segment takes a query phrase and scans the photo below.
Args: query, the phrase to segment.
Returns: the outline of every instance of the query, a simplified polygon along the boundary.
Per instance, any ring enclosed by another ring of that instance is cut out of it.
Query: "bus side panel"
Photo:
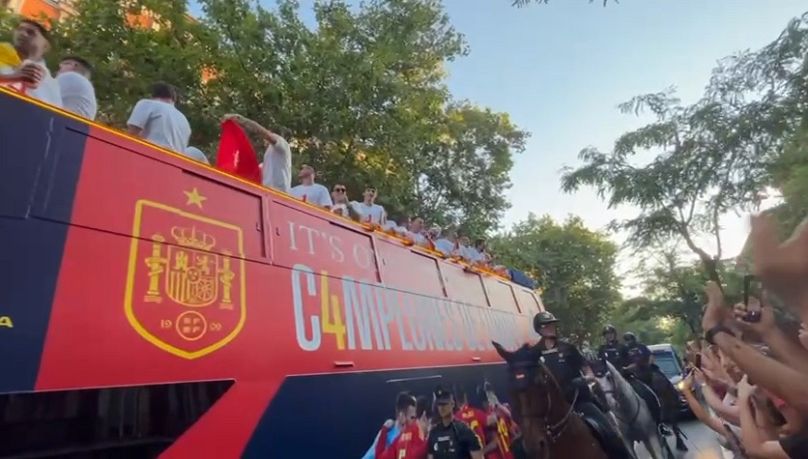
[[[0,116],[0,229],[0,392],[33,390],[36,379],[69,226],[54,221],[69,221],[84,151],[86,126],[57,116],[19,99],[4,95]]]

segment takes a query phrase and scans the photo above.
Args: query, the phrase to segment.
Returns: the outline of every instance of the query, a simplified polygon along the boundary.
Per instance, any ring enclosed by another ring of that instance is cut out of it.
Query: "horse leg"
[[[660,442],[660,436],[657,432],[655,428],[650,431],[646,431],[645,439],[643,439],[643,443],[646,449],[649,453],[652,459],[665,459],[663,455],[663,450],[662,446]]]

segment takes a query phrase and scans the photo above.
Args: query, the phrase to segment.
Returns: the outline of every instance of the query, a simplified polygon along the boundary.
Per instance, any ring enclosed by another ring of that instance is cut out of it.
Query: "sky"
[[[500,112],[507,112],[520,128],[531,133],[524,153],[517,155],[511,177],[513,186],[506,195],[513,206],[506,212],[503,222],[505,228],[533,213],[563,219],[572,213],[581,216],[589,227],[602,230],[612,220],[636,216],[636,208],[608,209],[591,188],[567,195],[560,190],[561,168],[578,165],[577,152],[590,145],[608,152],[617,137],[649,120],[621,114],[615,107],[633,96],[675,86],[683,103],[694,102],[701,96],[716,61],[739,50],[760,48],[775,39],[790,19],[808,10],[805,0],[621,0],[604,8],[599,0],[590,5],[587,0],[551,0],[549,4],[517,8],[511,6],[511,0],[443,0],[453,26],[465,36],[471,54],[448,65],[448,85],[455,99],[465,99]],[[728,215],[721,220],[725,258],[737,255],[746,239],[748,225],[746,216]],[[306,22],[314,22],[310,11],[313,0],[299,0]],[[624,273],[633,266],[630,254],[622,253],[618,268]],[[624,234],[610,235],[618,244],[624,240]],[[273,7],[273,0],[260,0],[266,7]],[[703,240],[710,250],[712,241]]]

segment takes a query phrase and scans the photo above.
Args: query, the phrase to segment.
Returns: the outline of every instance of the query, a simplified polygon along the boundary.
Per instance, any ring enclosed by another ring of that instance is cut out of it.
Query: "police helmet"
[[[542,311],[535,315],[533,321],[534,329],[538,332],[542,326],[549,324],[556,323],[560,321],[551,313],[546,311]]]
[[[609,333],[617,333],[616,329],[613,325],[609,324],[603,328],[602,334],[605,335]]]
[[[636,335],[632,332],[626,332],[623,336],[623,340],[626,342],[630,343],[634,343],[638,340],[637,339]]]

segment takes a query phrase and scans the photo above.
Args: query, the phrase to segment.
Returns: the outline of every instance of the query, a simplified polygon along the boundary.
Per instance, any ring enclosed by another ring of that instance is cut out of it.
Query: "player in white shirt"
[[[247,130],[256,134],[266,141],[268,145],[264,155],[263,163],[262,167],[263,185],[287,193],[291,192],[291,151],[288,142],[284,138],[254,121],[238,114],[227,114],[224,119],[226,120],[231,119],[237,122]]]
[[[63,108],[78,115],[91,120],[95,119],[97,112],[97,103],[94,88],[90,80],[91,77],[92,67],[87,60],[77,56],[68,56],[61,59],[56,80],[59,84]]]
[[[331,208],[333,204],[330,194],[327,188],[322,185],[315,183],[316,172],[313,167],[307,165],[303,165],[298,175],[298,177],[301,183],[291,189],[291,194],[297,198],[316,206],[323,207],[327,209]]]
[[[44,59],[45,55],[50,48],[50,36],[48,31],[41,23],[24,18],[13,32],[13,45],[23,62],[18,67],[0,66],[0,85],[9,86],[21,91],[28,96],[58,107],[62,107],[62,102],[59,86],[47,67]]]
[[[141,137],[153,143],[167,148],[179,153],[185,152],[191,135],[191,127],[186,117],[175,107],[178,97],[176,89],[167,83],[159,82],[152,85],[151,99],[142,99],[135,105],[128,121],[128,132],[133,135]]]
[[[375,203],[377,192],[376,188],[368,186],[365,190],[363,194],[364,199],[362,203],[356,202],[355,201],[351,203],[354,209],[360,216],[360,222],[365,223],[369,223],[377,225],[384,225],[386,221],[386,213],[383,207]]]

